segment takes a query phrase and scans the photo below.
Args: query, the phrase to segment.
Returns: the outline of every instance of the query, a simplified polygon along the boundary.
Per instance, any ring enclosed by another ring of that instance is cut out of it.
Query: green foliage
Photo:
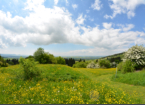
[[[128,58],[129,59],[133,62],[135,62],[136,66],[135,64],[135,69],[142,69],[139,67],[141,67],[145,66],[145,60],[144,62],[145,56],[145,48],[143,46],[139,46],[138,45],[131,47],[124,55],[123,61],[124,60],[125,62]]]
[[[110,62],[111,61],[107,60],[103,59],[105,60],[99,60],[98,64],[99,64],[100,67],[106,68],[110,68]]]
[[[116,79],[114,74],[112,77],[112,81],[124,83],[132,85],[145,86],[145,77],[144,79],[145,75],[145,71],[144,70],[139,72],[134,72],[123,74],[119,72],[118,72],[117,77]]]
[[[34,58],[35,60],[40,62],[41,63],[42,63],[42,59],[44,58],[42,58],[44,54],[45,53],[43,48],[38,48],[37,51],[35,51],[33,55],[34,55]]]
[[[120,71],[121,71],[123,66],[123,62],[120,62],[117,66],[117,70]]]
[[[11,65],[13,65],[15,64],[11,61],[7,62]]]
[[[30,79],[30,81],[33,77],[40,76],[41,72],[42,71],[38,70],[38,68],[36,66],[37,63],[34,61],[35,60],[31,58],[31,60],[29,59],[25,59],[21,57],[19,60],[20,65],[24,71],[24,78],[25,80]]]
[[[131,60],[127,60],[123,63],[122,67],[121,72],[124,74],[128,72],[133,72],[134,70],[134,64]]]
[[[77,62],[72,66],[75,68],[86,68],[87,64],[88,63],[81,61],[83,62]]]
[[[49,58],[50,62],[48,63],[53,64],[57,64],[57,61],[53,54],[49,54]]]
[[[31,56],[29,56],[24,59],[29,59],[34,58],[34,57],[30,55]]]
[[[52,55],[54,54],[49,54],[48,52],[44,52],[44,49],[42,48],[38,48],[36,52],[34,53],[34,57],[35,61],[37,61],[41,64],[56,64],[57,62],[56,58]]]
[[[56,57],[57,63],[58,64],[66,64],[65,59],[59,56],[60,57]]]
[[[41,55],[41,58],[39,62],[41,63],[39,64],[47,64],[51,61],[50,60],[49,58],[50,58],[48,53],[43,52],[45,53]]]
[[[6,63],[6,60],[2,57],[0,55],[0,66],[3,67],[8,67],[8,63]]]

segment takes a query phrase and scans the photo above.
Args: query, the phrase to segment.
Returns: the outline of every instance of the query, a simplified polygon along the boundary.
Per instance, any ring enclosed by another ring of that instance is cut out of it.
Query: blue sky
[[[56,56],[105,56],[126,51],[131,47],[136,44],[141,45],[145,45],[145,0],[0,0],[0,54],[12,54],[31,55],[40,47],[44,48],[45,51],[50,53]]]

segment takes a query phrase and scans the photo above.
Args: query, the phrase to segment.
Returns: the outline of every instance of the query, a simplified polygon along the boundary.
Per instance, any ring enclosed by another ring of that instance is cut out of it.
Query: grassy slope
[[[109,86],[121,89],[125,91],[127,93],[131,95],[135,95],[133,94],[137,93],[139,94],[136,94],[136,98],[140,98],[142,100],[142,104],[145,103],[145,93],[144,95],[145,91],[145,87],[141,86],[135,86],[123,83],[117,82],[115,82],[111,81],[112,76],[113,74],[102,75],[98,77],[97,75],[90,72],[86,69],[78,69],[79,71],[86,75],[91,79],[94,81],[97,81],[107,83]]]
[[[42,74],[43,80],[37,81],[39,82],[33,81],[22,81],[21,76],[22,78],[23,71],[24,70],[20,69],[18,65],[14,66],[13,66],[5,68],[1,68],[0,70],[4,70],[4,73],[0,73],[1,77],[0,78],[0,103],[5,103],[14,104],[12,103],[21,104],[31,104],[35,104],[42,103],[47,104],[49,103],[54,104],[58,103],[62,104],[66,103],[84,104],[88,103],[93,104],[103,104],[109,102],[114,103],[109,100],[115,99],[116,104],[117,103],[121,102],[122,103],[120,99],[124,100],[124,102],[129,102],[128,96],[126,94],[125,96],[123,92],[116,91],[113,87],[112,89],[113,86],[119,88],[117,87],[125,86],[125,91],[130,89],[134,90],[132,88],[125,84],[119,83],[116,86],[115,82],[110,81],[110,76],[115,73],[115,69],[85,69],[81,68],[79,69],[61,65],[37,65],[43,72]],[[100,94],[99,102],[95,102],[90,99],[89,94],[90,96],[90,91],[96,89]],[[107,94],[113,98],[108,98],[108,101],[104,101]],[[66,81],[55,82],[59,80],[59,76],[62,76],[60,77]],[[111,87],[106,87],[105,83],[104,82],[108,83]],[[100,82],[99,81],[103,83],[104,84],[96,84],[96,82]],[[144,90],[140,88],[138,91],[141,92],[140,90]],[[75,82],[74,80],[74,76],[76,80]],[[92,81],[88,80],[91,79]]]

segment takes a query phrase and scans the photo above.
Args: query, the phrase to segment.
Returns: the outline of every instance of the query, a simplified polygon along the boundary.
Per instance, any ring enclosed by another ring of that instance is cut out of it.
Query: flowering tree
[[[140,46],[137,45],[132,47],[126,52],[125,52],[124,56],[123,61],[127,61],[125,60],[129,59],[133,62],[138,65],[144,66],[145,64],[145,49],[142,45]]]

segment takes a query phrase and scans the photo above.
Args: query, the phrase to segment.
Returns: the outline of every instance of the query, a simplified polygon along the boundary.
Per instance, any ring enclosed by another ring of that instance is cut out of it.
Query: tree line
[[[32,57],[31,55],[25,58],[26,59],[31,59],[29,60],[33,59],[41,64],[62,64],[67,65],[72,67],[75,63],[75,59],[71,58],[66,59],[68,58],[63,58],[59,56],[60,57],[54,57],[54,55],[47,52],[45,52],[43,48],[38,48],[34,53]],[[4,60],[0,55],[0,66],[3,67],[7,67],[9,65],[14,65],[19,64],[19,60],[14,58],[10,60],[11,59]],[[85,62],[85,60],[80,59],[79,62],[83,62],[81,61]]]

